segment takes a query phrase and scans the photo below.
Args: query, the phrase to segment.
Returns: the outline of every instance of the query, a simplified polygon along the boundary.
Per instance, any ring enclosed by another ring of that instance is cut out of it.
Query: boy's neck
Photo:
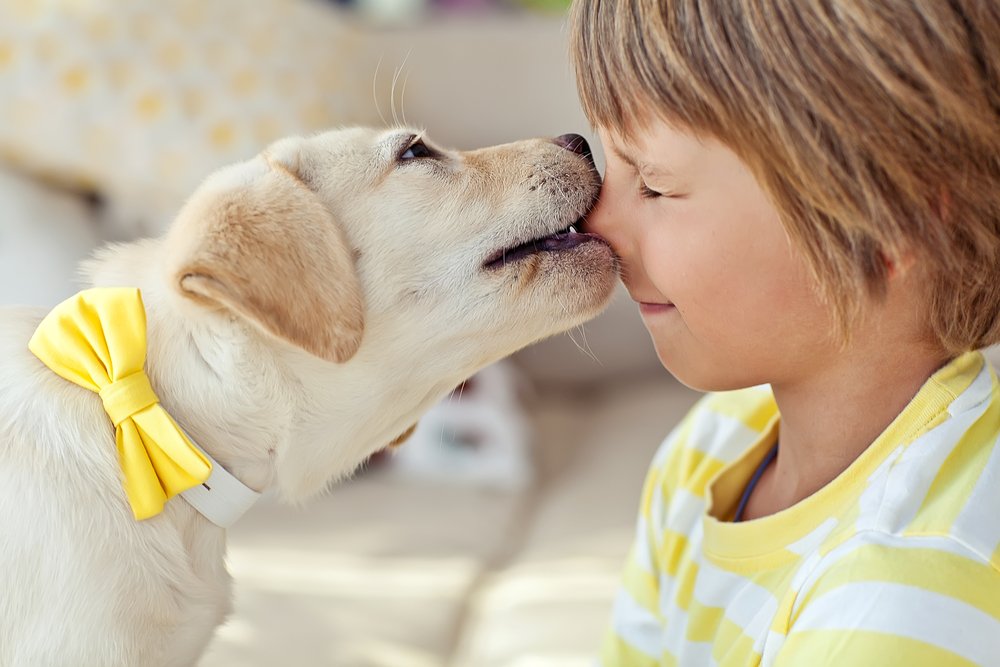
[[[745,518],[764,516],[788,508],[816,492],[846,470],[907,406],[927,380],[952,357],[942,346],[933,342],[925,320],[927,283],[918,264],[899,268],[881,298],[867,301],[846,342],[830,337],[797,358],[797,363],[781,369],[781,376],[770,381],[781,416],[778,453],[749,498]]]
[[[856,347],[836,357],[834,361],[796,383],[772,385],[781,416],[778,456],[761,478],[747,506],[745,519],[765,516],[790,507],[816,492],[846,470],[904,409],[931,375],[949,360],[946,354],[915,343],[911,345],[871,346]]]

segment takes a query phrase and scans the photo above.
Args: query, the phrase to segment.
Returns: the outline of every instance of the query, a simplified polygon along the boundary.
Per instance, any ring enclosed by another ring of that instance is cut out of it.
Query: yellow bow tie
[[[144,371],[146,352],[146,318],[140,292],[137,288],[97,288],[83,291],[60,304],[43,319],[29,342],[29,349],[48,367],[63,378],[98,393],[114,426],[119,460],[124,476],[124,488],[136,519],[142,520],[158,514],[168,499],[205,481],[211,472],[211,463],[187,438],[160,404]]]

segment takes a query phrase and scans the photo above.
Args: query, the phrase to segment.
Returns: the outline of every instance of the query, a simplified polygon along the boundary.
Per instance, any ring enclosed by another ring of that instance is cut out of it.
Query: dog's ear
[[[419,423],[414,423],[414,424],[388,444],[387,448],[393,449],[399,447],[407,441],[414,433]]]
[[[263,156],[266,166],[258,160],[233,174],[214,177],[224,185],[210,183],[186,205],[171,231],[168,242],[171,280],[184,296],[211,306],[221,307],[252,322],[267,333],[291,343],[320,358],[338,363],[348,360],[359,347],[364,327],[363,299],[351,252],[340,226],[321,199],[298,177],[298,151],[284,144],[279,156]]]

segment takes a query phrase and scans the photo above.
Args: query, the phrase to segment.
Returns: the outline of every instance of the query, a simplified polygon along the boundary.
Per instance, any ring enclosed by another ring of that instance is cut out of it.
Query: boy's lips
[[[643,297],[637,294],[627,282],[623,280],[632,300],[637,303],[642,314],[652,314],[664,312],[668,312],[675,309],[675,305],[666,299],[661,301]],[[656,295],[662,299],[663,295]]]
[[[674,310],[675,306],[669,302],[649,302],[639,301],[639,308],[642,315],[651,315],[665,313]]]

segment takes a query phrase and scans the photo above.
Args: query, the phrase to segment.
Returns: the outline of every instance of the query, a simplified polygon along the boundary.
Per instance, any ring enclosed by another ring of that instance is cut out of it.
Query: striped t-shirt
[[[1000,391],[995,373],[980,353],[966,353],[933,375],[893,423],[837,478],[807,499],[774,515],[739,523],[730,521],[750,476],[778,438],[778,411],[770,390],[759,388],[709,395],[700,402],[661,446],[650,468],[643,494],[636,533],[601,656],[604,667],[627,665],[857,667],[875,666],[938,667],[1000,664],[1000,447]]]

